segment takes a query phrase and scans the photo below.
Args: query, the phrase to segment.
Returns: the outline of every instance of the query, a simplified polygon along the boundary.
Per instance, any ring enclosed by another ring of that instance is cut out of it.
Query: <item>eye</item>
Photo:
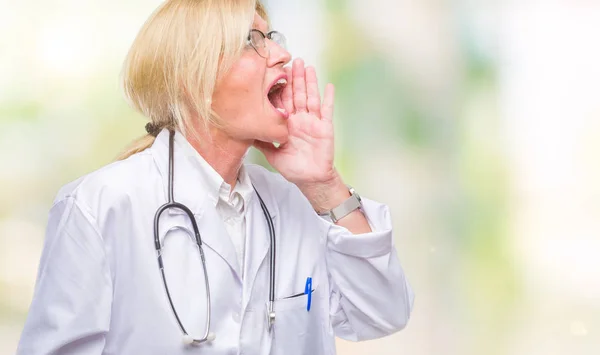
[[[255,49],[257,53],[261,56],[266,58],[268,55],[268,50],[266,47],[265,39],[265,35],[260,31],[256,29],[252,29],[249,34],[248,39],[248,44]]]

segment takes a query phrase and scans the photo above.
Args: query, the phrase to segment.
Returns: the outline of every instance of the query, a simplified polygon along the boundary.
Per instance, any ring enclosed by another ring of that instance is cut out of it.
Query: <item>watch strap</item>
[[[355,210],[361,207],[361,200],[359,195],[355,192],[353,188],[349,186],[349,191],[350,189],[351,196],[336,207],[331,210],[326,212],[320,215],[329,216],[334,223],[335,223]]]

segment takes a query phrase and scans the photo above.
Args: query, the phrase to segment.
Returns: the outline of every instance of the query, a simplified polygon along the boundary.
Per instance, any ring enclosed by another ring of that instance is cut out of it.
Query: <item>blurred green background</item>
[[[469,355],[600,354],[600,77],[600,1],[508,1],[306,0],[269,1],[267,5],[275,28],[286,34],[291,53],[317,68],[322,86],[328,81],[336,84],[336,163],[346,180],[365,196],[389,204],[393,215],[396,243],[405,270],[417,296],[409,327],[394,336],[363,343],[338,342],[338,354],[444,354]],[[126,105],[119,88],[120,65],[138,29],[160,1],[144,0],[85,2],[68,0],[38,1],[0,2],[0,299],[0,354],[14,353],[32,295],[47,217],[54,196],[62,185],[113,160],[129,141],[143,134],[145,121]],[[264,164],[264,159],[254,150],[248,159]]]

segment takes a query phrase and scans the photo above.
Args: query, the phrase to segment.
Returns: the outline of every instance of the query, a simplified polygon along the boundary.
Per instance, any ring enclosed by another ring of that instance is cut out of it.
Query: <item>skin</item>
[[[334,208],[350,196],[348,189],[334,166],[334,131],[333,127],[334,85],[327,84],[322,102],[318,87],[316,73],[313,67],[306,67],[301,59],[295,59],[290,67],[285,67],[292,59],[287,51],[270,40],[266,40],[269,51],[267,58],[261,57],[252,47],[248,47],[225,75],[218,80],[212,100],[212,107],[225,123],[225,128],[212,127],[208,130],[199,130],[199,140],[187,136],[191,144],[233,189],[244,158],[249,148],[253,146],[260,150],[272,166],[287,180],[297,185],[316,211],[321,212]],[[366,233],[372,231],[361,210],[356,210],[337,222],[355,234]],[[275,109],[267,95],[274,82],[285,77],[287,83],[275,105],[286,110],[284,114]],[[266,22],[257,13],[252,27],[265,33],[269,30]],[[277,149],[271,142],[277,142],[281,145]]]

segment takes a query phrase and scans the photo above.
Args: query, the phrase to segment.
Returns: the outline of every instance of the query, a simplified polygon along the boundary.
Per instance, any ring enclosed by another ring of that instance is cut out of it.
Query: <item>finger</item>
[[[306,90],[306,85],[304,63],[303,59],[296,59],[293,63],[292,73],[293,79],[293,99],[295,111],[298,112],[306,111],[306,103],[307,99]]]
[[[307,106],[308,112],[315,115],[319,118],[321,118],[321,102],[316,72],[314,67],[310,66],[306,68],[305,76],[306,78],[307,100]]]
[[[335,88],[333,84],[329,83],[326,87],[324,93],[323,104],[321,108],[321,115],[322,119],[331,121],[333,118],[334,102]]]
[[[292,86],[293,80],[292,71],[292,67],[285,67],[284,69],[287,76],[287,83],[282,92],[281,95],[282,102],[285,109],[288,113],[293,113],[294,111],[293,93]]]

